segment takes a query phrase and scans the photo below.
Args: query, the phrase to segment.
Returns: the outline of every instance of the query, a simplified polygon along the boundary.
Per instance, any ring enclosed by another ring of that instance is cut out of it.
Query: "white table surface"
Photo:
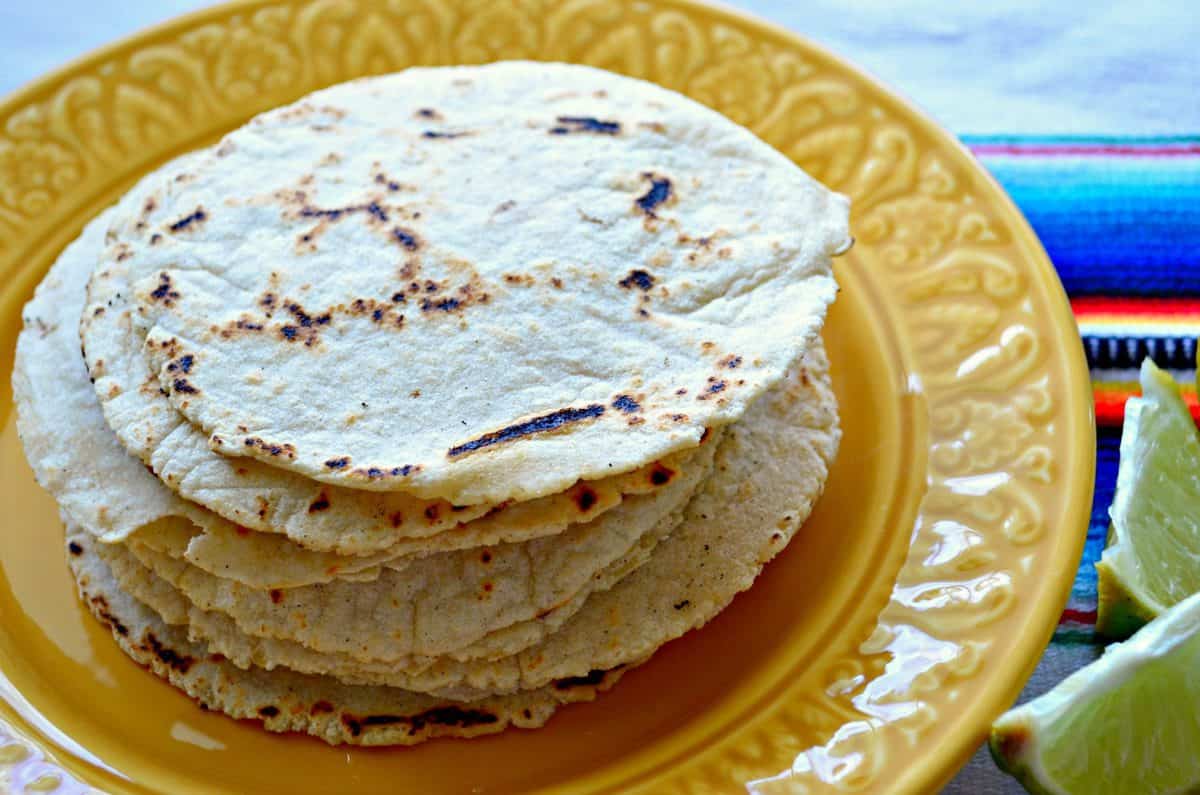
[[[1014,0],[1001,3],[953,3],[935,0],[731,0],[736,5],[811,37],[863,66],[926,109],[945,126],[959,134],[1169,135],[1200,132],[1200,8],[1194,0],[1094,0],[1090,3]],[[0,0],[0,95],[94,48],[172,16],[209,4],[193,0]],[[987,795],[1022,792],[1014,782],[1000,774],[981,752],[944,792],[950,795]]]

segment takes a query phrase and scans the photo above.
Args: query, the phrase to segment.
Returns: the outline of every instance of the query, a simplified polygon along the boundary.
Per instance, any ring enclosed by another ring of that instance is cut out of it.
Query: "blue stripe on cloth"
[[[1098,561],[1106,543],[1109,524],[1108,510],[1111,505],[1117,477],[1121,428],[1099,427],[1097,431],[1097,456],[1096,481],[1090,522],[1082,560],[1077,572],[1068,607],[1074,610],[1086,612],[1095,610],[1097,603],[1097,579],[1094,565]]]
[[[1200,295],[1200,157],[1147,158],[995,155],[982,157],[984,163],[1016,201],[1038,234],[1070,295]]]

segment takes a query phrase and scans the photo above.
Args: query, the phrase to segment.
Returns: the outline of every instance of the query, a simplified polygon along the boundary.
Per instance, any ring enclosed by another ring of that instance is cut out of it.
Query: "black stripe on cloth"
[[[1169,369],[1193,369],[1196,364],[1197,345],[1196,338],[1191,336],[1088,336],[1082,337],[1089,369],[1108,369],[1139,368],[1145,358],[1150,357],[1161,367]]]

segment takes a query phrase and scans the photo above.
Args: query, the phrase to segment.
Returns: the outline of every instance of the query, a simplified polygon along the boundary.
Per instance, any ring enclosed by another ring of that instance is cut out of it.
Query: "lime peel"
[[[998,766],[1018,778],[1030,792],[1054,795],[1111,795],[1184,793],[1200,791],[1200,714],[1195,707],[1200,697],[1200,609],[1200,593],[1176,605],[1124,643],[1113,644],[1098,661],[1073,674],[1052,691],[1003,715],[993,726],[990,747]]]
[[[1120,450],[1118,479],[1110,515],[1112,522],[1108,545],[1097,565],[1099,602],[1096,632],[1109,637],[1124,638],[1193,592],[1200,591],[1200,437],[1178,385],[1171,376],[1146,359],[1141,370],[1142,397],[1128,400]]]

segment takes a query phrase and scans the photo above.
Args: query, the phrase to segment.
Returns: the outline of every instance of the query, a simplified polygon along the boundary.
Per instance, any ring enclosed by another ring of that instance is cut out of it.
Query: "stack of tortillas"
[[[710,620],[788,543],[821,491],[840,434],[819,330],[836,290],[830,258],[848,246],[847,205],[742,127],[670,91],[591,68],[506,62],[478,68],[421,69],[340,85],[255,119],[211,149],[173,161],[145,179],[66,249],[26,308],[14,380],[22,438],[39,480],[58,500],[67,527],[68,559],[83,598],[125,651],[210,709],[336,742],[398,744],[542,725],[560,704],[593,697],[669,641]]]

